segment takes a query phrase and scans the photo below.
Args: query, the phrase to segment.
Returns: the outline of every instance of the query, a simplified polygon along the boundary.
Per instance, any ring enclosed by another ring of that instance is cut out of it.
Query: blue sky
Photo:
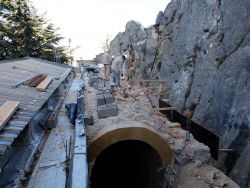
[[[169,2],[169,0],[32,0],[34,5],[39,11],[41,13],[47,12],[47,18],[51,20],[56,26],[60,27],[60,32],[65,39],[62,43],[67,46],[68,42],[68,38],[72,38],[72,46],[81,46],[75,53],[75,59],[83,58],[84,59],[93,59],[96,55],[102,51],[101,46],[108,34],[113,39],[118,32],[124,32],[127,21],[132,20],[138,21],[145,27],[149,26],[154,24],[157,15],[159,11],[163,11]]]

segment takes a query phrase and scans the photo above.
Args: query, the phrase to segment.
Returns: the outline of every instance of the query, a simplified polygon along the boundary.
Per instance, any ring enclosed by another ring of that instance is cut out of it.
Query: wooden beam
[[[115,96],[115,100],[116,99],[123,102],[130,102],[128,100],[120,97]]]
[[[219,149],[219,152],[223,152],[228,153],[234,152],[234,150],[232,149]]]
[[[159,99],[162,100],[164,102],[170,102],[170,99]]]
[[[158,93],[153,94],[153,96],[160,96],[170,92],[166,91],[166,92]]]
[[[47,76],[46,74],[39,74],[37,75],[27,82],[27,85],[30,87],[35,87],[39,85]]]
[[[0,131],[1,131],[10,118],[11,118],[18,108],[18,107],[20,103],[16,101],[6,101],[5,103],[1,105],[0,110]]]
[[[44,92],[50,84],[52,82],[53,78],[48,76],[36,87],[36,89],[37,91]]]
[[[159,87],[144,87],[144,89],[148,90],[152,90],[159,89]]]
[[[154,109],[153,108],[153,113],[158,116],[166,117],[167,116],[158,111]]]
[[[166,127],[168,128],[181,128],[181,125],[176,123],[171,123],[171,124]]]
[[[176,110],[176,107],[165,107],[163,108],[154,108],[154,109],[159,111],[163,111]]]
[[[161,80],[140,80],[140,82],[160,82],[165,83],[165,81]]]

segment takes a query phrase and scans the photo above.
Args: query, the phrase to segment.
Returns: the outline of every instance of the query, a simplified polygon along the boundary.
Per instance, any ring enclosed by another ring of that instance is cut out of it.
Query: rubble
[[[85,106],[88,110],[92,110],[94,112],[95,107],[99,109],[97,114],[94,113],[93,117],[95,122],[95,126],[88,126],[87,129],[88,142],[90,145],[97,135],[104,129],[112,125],[117,125],[124,120],[126,122],[131,120],[143,123],[154,130],[161,135],[162,138],[168,143],[170,147],[175,149],[175,154],[178,156],[182,156],[187,163],[184,167],[190,165],[194,171],[193,173],[189,172],[189,176],[195,177],[195,179],[199,182],[199,186],[196,188],[202,188],[209,184],[205,182],[205,176],[201,173],[203,168],[210,163],[211,156],[208,147],[203,144],[198,142],[194,139],[192,134],[188,143],[185,139],[186,135],[186,131],[182,129],[180,124],[175,122],[170,122],[166,117],[166,116],[154,108],[153,103],[152,105],[147,96],[151,91],[151,95],[155,92],[159,92],[159,90],[153,90],[153,91],[146,89],[135,84],[130,84],[127,80],[123,79],[121,82],[121,88],[115,88],[113,94],[119,112],[117,116],[98,119],[102,116],[106,116],[107,111],[104,106],[94,106],[91,101],[95,100],[95,92],[101,93],[93,88],[86,86],[91,92],[86,94]],[[217,183],[212,185],[221,186],[223,182],[224,182],[223,186],[226,185],[226,181],[217,181],[217,178],[216,181]],[[123,95],[124,91],[128,94],[128,98],[124,98]],[[215,175],[220,180],[221,175]],[[185,182],[185,186],[182,188],[186,188],[187,182]]]

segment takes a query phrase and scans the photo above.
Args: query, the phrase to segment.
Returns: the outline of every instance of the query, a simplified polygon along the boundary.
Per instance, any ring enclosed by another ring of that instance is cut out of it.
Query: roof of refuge
[[[7,123],[4,127],[0,133],[0,154],[3,153],[7,146],[11,145],[12,143],[19,134],[31,120],[34,116],[42,107],[49,98],[70,73],[72,69],[68,66],[33,58],[25,58],[11,61],[4,61],[0,62],[0,105],[7,101],[11,100],[20,102],[19,108]],[[33,77],[39,73],[48,75],[53,78],[52,82],[46,90],[45,92],[41,92],[37,91],[35,87],[29,87],[25,85],[21,85],[17,88],[13,88],[12,85],[15,85],[23,81]]]

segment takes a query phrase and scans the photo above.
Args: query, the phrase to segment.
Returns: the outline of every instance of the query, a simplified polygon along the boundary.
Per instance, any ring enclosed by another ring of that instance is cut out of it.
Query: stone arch
[[[165,140],[155,131],[146,125],[139,122],[133,121],[123,121],[118,124],[114,124],[105,126],[98,134],[93,140],[88,147],[88,159],[90,164],[93,165],[98,155],[108,147],[120,141],[133,140],[143,141],[151,146],[157,151],[161,158],[163,166],[166,167],[171,162],[173,151]]]

